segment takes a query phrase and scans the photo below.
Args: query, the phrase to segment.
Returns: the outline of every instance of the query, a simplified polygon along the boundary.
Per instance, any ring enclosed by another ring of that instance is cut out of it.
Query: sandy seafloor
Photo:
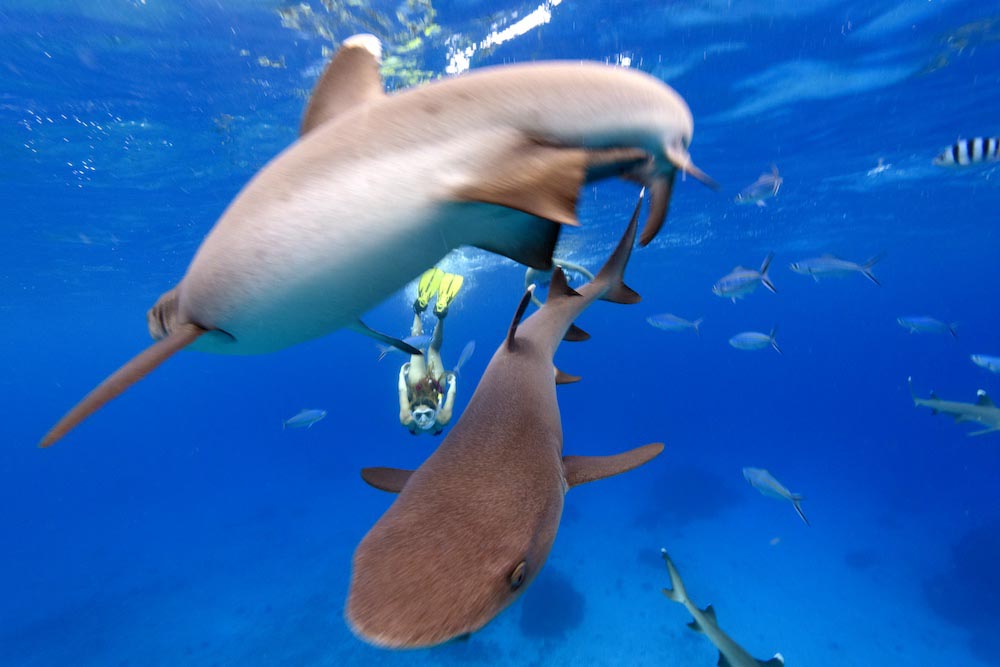
[[[471,66],[548,58],[588,58],[639,68],[667,80],[684,94],[697,120],[692,155],[725,188],[718,195],[689,180],[678,182],[666,229],[649,248],[636,251],[625,277],[645,300],[633,307],[596,304],[579,319],[592,340],[559,348],[556,364],[584,381],[559,389],[567,454],[608,454],[658,440],[664,454],[636,472],[570,490],[556,543],[542,572],[517,602],[468,640],[423,651],[385,652],[353,638],[342,616],[354,548],[392,500],[359,480],[362,466],[417,467],[437,441],[410,437],[398,426],[395,387],[399,356],[379,363],[372,342],[346,331],[269,355],[245,359],[181,353],[49,451],[33,446],[48,426],[101,378],[148,344],[144,312],[181,274],[211,223],[249,177],[294,138],[304,98],[323,64],[323,47],[373,24],[350,10],[340,24],[321,7],[270,2],[0,0],[0,289],[0,401],[0,665],[16,667],[202,665],[715,665],[711,643],[685,627],[690,615],[659,592],[669,581],[658,550],[669,549],[695,602],[714,605],[721,627],[759,660],[781,651],[790,667],[940,666],[995,667],[1000,650],[1000,434],[966,438],[969,427],[913,406],[905,378],[919,394],[972,402],[978,388],[1000,397],[1000,377],[969,363],[970,353],[1000,355],[997,164],[950,172],[931,165],[931,158],[958,137],[996,135],[1000,88],[1000,9],[974,0],[889,2],[639,2],[439,3],[424,45],[389,78],[396,88],[444,71],[449,37],[488,34],[542,8],[549,18],[505,44],[479,50]],[[520,267],[465,250],[443,261],[468,279],[446,322],[446,364],[473,338],[478,350],[461,373],[456,414],[460,414],[507,327],[524,285]],[[635,187],[614,184],[583,189],[580,228],[564,233],[558,253],[596,269],[611,250],[634,202]],[[857,261],[886,253],[874,269],[880,288],[857,276],[817,283],[789,271],[788,263],[829,252]],[[773,250],[775,296],[761,289],[736,305],[713,296],[709,287],[736,265],[756,267]],[[740,476],[742,466],[764,467],[805,499],[808,528],[787,504],[758,495]],[[732,196],[775,163],[786,181],[766,207],[735,205]],[[376,329],[406,335],[412,285],[364,317]],[[735,351],[725,343],[736,332],[775,326],[784,353]],[[958,336],[907,334],[895,318],[927,314],[958,325]],[[644,318],[662,312],[705,318],[701,336],[655,330]],[[280,422],[303,408],[327,408],[329,416],[309,431],[281,431]],[[398,55],[405,32],[393,25],[382,38]],[[390,18],[396,5],[375,3]]]

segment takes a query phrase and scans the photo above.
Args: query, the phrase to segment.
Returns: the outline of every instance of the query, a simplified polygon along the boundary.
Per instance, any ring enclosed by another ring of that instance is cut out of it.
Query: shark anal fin
[[[368,337],[412,355],[423,355],[421,350],[400,339],[392,337],[372,329],[366,325],[360,320],[356,320],[349,328]]]
[[[570,488],[585,483],[602,479],[626,472],[645,464],[663,451],[664,443],[652,443],[616,455],[606,456],[567,456],[563,457],[564,470],[567,483]]]
[[[677,171],[673,171],[669,176],[656,177],[649,185],[651,193],[650,202],[650,208],[639,239],[639,245],[645,247],[658,235],[665,221],[668,212]]]
[[[393,493],[400,493],[414,471],[385,467],[372,467],[362,469],[361,474],[363,480],[371,486],[377,489]]]
[[[564,337],[563,340],[569,342],[582,342],[590,339],[590,334],[574,324],[571,324]]]
[[[43,448],[52,445],[80,423],[107,403],[121,394],[156,368],[168,358],[194,341],[208,330],[191,323],[185,323],[174,327],[173,331],[133,358],[121,367],[89,393],[67,413],[60,420],[43,438],[39,444]]]
[[[384,95],[384,87],[379,71],[381,59],[381,44],[374,35],[364,34],[347,38],[326,68],[314,88],[306,108],[300,128],[300,135],[304,135],[322,124],[351,109]]]
[[[569,384],[578,382],[581,380],[581,376],[571,375],[564,372],[554,367],[555,381],[556,385]]]
[[[527,289],[520,302],[510,325],[506,339],[506,346],[509,351],[515,349],[515,342],[516,330],[521,321],[533,294],[534,290],[534,285],[530,285]]]
[[[580,187],[585,183],[589,152],[579,148],[567,148],[545,144],[521,135],[520,140],[514,141],[500,157],[478,181],[460,186],[452,195],[455,200],[461,202],[482,202],[506,207],[561,224],[579,226],[576,209]]]

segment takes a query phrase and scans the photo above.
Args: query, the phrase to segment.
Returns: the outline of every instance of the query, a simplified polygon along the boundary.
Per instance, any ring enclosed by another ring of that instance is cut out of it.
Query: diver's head
[[[438,411],[434,408],[427,405],[420,405],[412,409],[412,415],[417,428],[424,431],[432,429],[435,425]]]

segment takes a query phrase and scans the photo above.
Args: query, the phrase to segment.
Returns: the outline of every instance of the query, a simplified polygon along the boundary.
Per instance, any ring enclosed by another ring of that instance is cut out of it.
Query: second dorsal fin
[[[372,34],[358,34],[346,39],[327,66],[314,88],[306,108],[300,128],[300,137],[342,113],[371,100],[384,96],[384,86],[379,71],[382,49],[379,39]]]

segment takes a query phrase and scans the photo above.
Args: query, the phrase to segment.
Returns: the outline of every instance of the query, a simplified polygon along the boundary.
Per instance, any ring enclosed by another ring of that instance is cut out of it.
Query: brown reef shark
[[[985,391],[981,389],[977,391],[977,402],[969,403],[939,399],[932,390],[928,399],[921,399],[916,396],[912,384],[912,377],[908,377],[908,383],[915,406],[931,408],[933,414],[943,413],[953,416],[957,423],[968,422],[975,422],[987,427],[976,431],[968,432],[968,436],[976,436],[1000,431],[1000,410],[989,397]]]
[[[636,303],[640,298],[621,281],[634,240],[638,207],[625,235],[597,277],[574,292],[560,267],[554,270],[546,302],[535,314],[520,322],[534,290],[526,291],[505,339],[492,358],[465,411],[436,451],[415,471],[370,467],[361,473],[368,484],[400,495],[362,540],[355,553],[345,615],[352,630],[363,640],[382,647],[411,648],[432,646],[477,631],[515,600],[536,576],[551,550],[561,518],[565,492],[574,486],[625,472],[649,461],[663,450],[662,443],[649,444],[611,457],[565,456],[556,384],[578,380],[555,370],[552,359],[561,340],[585,338],[572,321],[597,298],[619,303]]]
[[[714,609],[710,604],[703,610],[698,608],[688,597],[681,576],[664,548],[660,550],[669,574],[672,588],[663,590],[664,595],[670,599],[681,604],[687,609],[694,619],[687,627],[699,632],[704,633],[719,651],[718,667],[780,667],[784,665],[784,657],[778,652],[770,660],[762,661],[754,658],[723,631],[718,626]]]
[[[261,169],[237,195],[203,241],[180,283],[160,297],[147,316],[150,333],[159,341],[127,363],[84,398],[46,434],[39,445],[47,447],[183,347],[224,354],[255,354],[278,350],[348,326],[410,353],[420,353],[406,343],[369,329],[358,318],[457,247],[468,245],[498,253],[534,268],[549,269],[560,227],[578,224],[575,208],[580,187],[588,182],[615,176],[643,183],[651,190],[651,204],[641,240],[644,245],[655,237],[665,218],[676,174],[679,170],[715,186],[691,161],[688,150],[694,126],[685,100],[660,80],[635,70],[590,62],[543,62],[493,67],[386,95],[379,73],[381,45],[371,34],[348,38],[319,79],[304,114],[300,138]]]

